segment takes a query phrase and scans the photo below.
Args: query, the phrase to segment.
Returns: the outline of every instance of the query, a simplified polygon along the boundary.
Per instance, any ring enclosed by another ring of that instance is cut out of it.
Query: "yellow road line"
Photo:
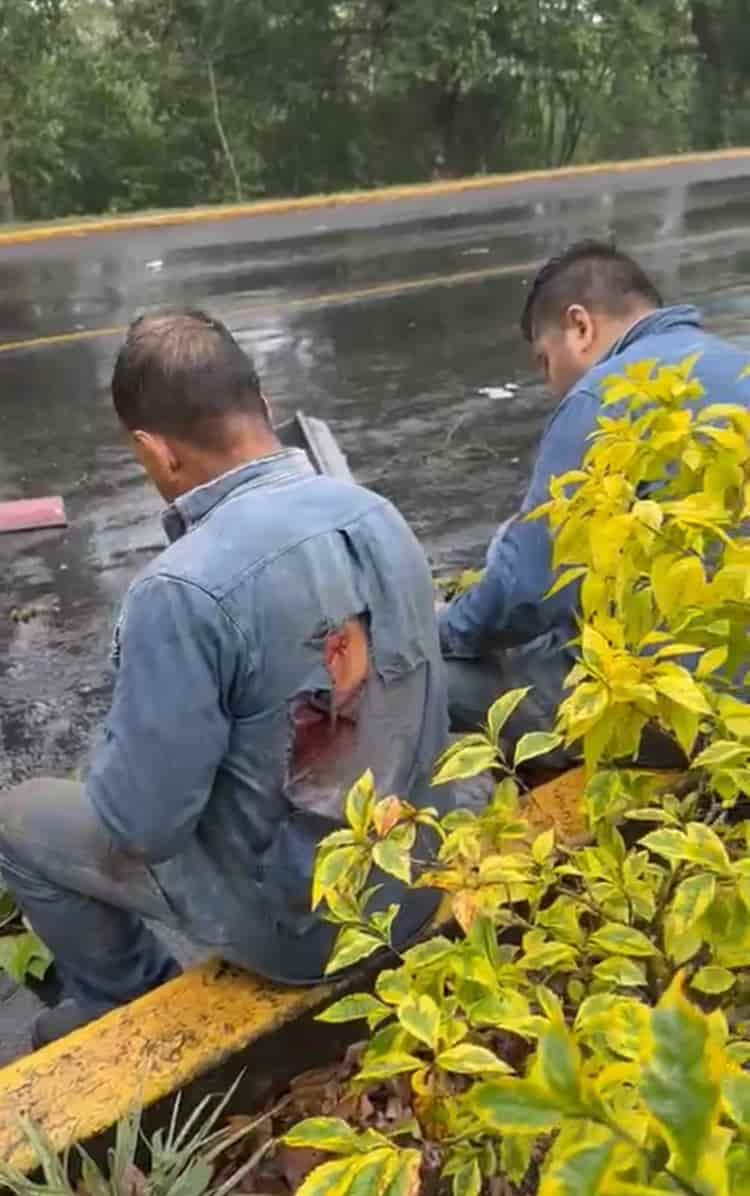
[[[467,284],[522,272],[533,269],[539,265],[539,261],[516,264],[509,264],[477,270],[398,281],[343,291],[333,292],[291,300],[284,304],[285,310],[291,311],[334,306],[360,301],[374,300],[405,293],[422,291],[433,288]],[[126,330],[125,326],[110,326],[102,328],[72,331],[53,335],[15,340],[0,344],[0,354],[42,348],[123,335]]]
[[[544,259],[536,259],[531,261],[493,266],[477,269],[376,284],[371,286],[323,293],[284,301],[283,308],[290,312],[345,305],[349,303],[371,301],[443,287],[467,285],[502,277],[536,271]],[[0,355],[13,352],[121,336],[127,331],[125,325],[77,330],[46,336],[24,338],[0,343]],[[722,229],[686,238],[691,243],[707,242],[729,236],[733,230]],[[235,326],[237,317],[256,315],[258,303],[244,312],[234,304]],[[681,238],[660,239],[659,245],[662,250],[671,244],[680,245]]]
[[[0,344],[0,354],[25,349],[32,349],[100,338],[121,335],[125,329],[120,326],[114,326],[84,330],[77,330],[65,333],[17,340]]]
[[[750,159],[750,148],[740,147],[733,149],[574,166],[552,169],[479,176],[454,180],[294,198],[119,216],[94,217],[76,222],[20,227],[0,234],[0,247],[113,232],[127,232],[139,229],[166,227],[305,212],[341,206],[359,206],[373,203],[437,197],[495,188],[507,188],[515,185],[590,176],[606,172],[625,174],[646,170],[657,170],[679,165],[693,165],[723,161]]]

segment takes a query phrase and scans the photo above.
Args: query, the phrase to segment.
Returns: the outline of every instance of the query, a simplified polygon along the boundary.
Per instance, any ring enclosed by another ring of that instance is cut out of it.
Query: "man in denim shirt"
[[[370,766],[380,795],[396,792],[416,805],[450,803],[449,791],[429,789],[430,767],[446,742],[447,714],[430,574],[423,552],[403,519],[386,500],[358,486],[317,475],[302,450],[283,450],[274,434],[252,363],[223,326],[198,311],[144,317],[132,326],[114,369],[114,404],[136,454],[169,506],[163,521],[170,545],[138,578],[127,595],[115,637],[117,676],[112,707],[85,786],[54,780],[32,781],[0,796],[0,867],[7,886],[57,961],[69,998],[39,1018],[32,1038],[37,1046],[161,983],[178,967],[143,918],[170,924],[224,957],[282,982],[309,983],[321,978],[332,943],[333,929],[310,912],[310,884],[316,844],[342,820],[343,800],[351,784]],[[418,931],[436,906],[434,893],[405,894],[386,877],[377,902],[403,901],[394,935],[403,942]]]
[[[580,467],[601,410],[601,381],[629,364],[652,358],[669,365],[699,353],[694,373],[706,389],[705,402],[749,403],[750,381],[739,378],[748,358],[739,349],[703,331],[698,311],[692,306],[663,307],[658,291],[636,262],[609,245],[585,240],[548,262],[532,284],[522,317],[522,330],[554,396],[560,400],[545,429],[530,483],[519,513],[501,526],[490,545],[483,580],[441,610],[439,623],[441,646],[446,658],[451,718],[456,730],[474,729],[498,694],[515,687],[534,687],[506,726],[510,742],[529,730],[550,729],[563,694],[563,683],[574,662],[570,641],[575,637],[578,588],[572,585],[545,600],[552,582],[550,537],[546,520],[525,522],[523,516],[548,500],[550,478]],[[667,762],[660,740],[645,747],[659,754],[654,762]],[[558,765],[567,762],[561,751],[547,762]]]

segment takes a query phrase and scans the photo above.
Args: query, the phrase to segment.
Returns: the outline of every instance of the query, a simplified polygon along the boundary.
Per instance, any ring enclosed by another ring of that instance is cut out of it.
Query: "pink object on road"
[[[50,496],[36,499],[29,499],[0,503],[0,533],[27,531],[36,529],[68,526],[62,496]]]

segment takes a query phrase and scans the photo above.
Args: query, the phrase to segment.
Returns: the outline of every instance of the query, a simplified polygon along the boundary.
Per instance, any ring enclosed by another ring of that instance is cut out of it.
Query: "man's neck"
[[[603,359],[614,347],[625,336],[639,323],[644,319],[660,309],[644,304],[633,308],[625,316],[618,318],[609,318],[602,330],[600,341],[600,351],[597,356],[599,360]]]
[[[213,453],[203,451],[199,453],[188,450],[191,459],[185,472],[185,487],[182,493],[186,493],[203,485],[207,485],[234,470],[261,460],[280,452],[284,448],[270,426],[232,439],[227,447]]]

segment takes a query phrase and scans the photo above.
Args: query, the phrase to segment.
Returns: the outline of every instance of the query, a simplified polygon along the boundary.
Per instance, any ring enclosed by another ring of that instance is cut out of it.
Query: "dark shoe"
[[[85,1012],[73,999],[66,999],[53,1008],[42,1011],[37,1017],[32,1025],[31,1032],[32,1049],[37,1050],[61,1038],[94,1020],[97,1015]]]

